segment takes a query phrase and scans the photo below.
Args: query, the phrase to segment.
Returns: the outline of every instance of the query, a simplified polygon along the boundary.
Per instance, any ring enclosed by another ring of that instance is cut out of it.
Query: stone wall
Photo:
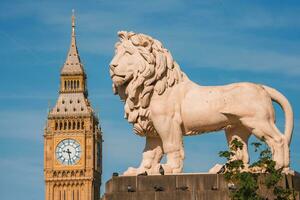
[[[180,174],[182,175],[148,176],[128,176],[112,177],[106,184],[106,190],[102,200],[215,200],[229,200],[229,186],[222,175],[216,174]],[[284,187],[294,185],[292,186],[296,191],[300,191],[300,175],[296,174],[295,176],[285,176],[281,183]],[[270,192],[261,187],[261,193],[264,193],[264,196],[272,199]],[[299,200],[299,194],[297,198]]]

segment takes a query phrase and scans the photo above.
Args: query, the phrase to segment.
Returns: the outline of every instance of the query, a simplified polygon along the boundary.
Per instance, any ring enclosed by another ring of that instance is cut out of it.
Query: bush
[[[262,196],[258,193],[259,185],[259,177],[261,173],[256,173],[258,170],[264,174],[264,178],[262,184],[267,188],[272,191],[275,198],[275,200],[291,200],[295,199],[294,191],[288,188],[284,188],[278,184],[282,177],[282,168],[278,169],[275,168],[276,164],[272,159],[272,155],[270,150],[265,144],[263,149],[261,150],[262,144],[258,142],[252,143],[255,149],[255,152],[259,152],[259,159],[255,162],[246,168],[241,160],[235,159],[236,152],[239,150],[242,150],[243,146],[242,142],[235,138],[231,143],[228,151],[220,151],[219,156],[224,158],[228,161],[225,165],[224,177],[227,181],[237,186],[237,188],[230,190],[230,195],[233,200],[263,200],[267,198]]]

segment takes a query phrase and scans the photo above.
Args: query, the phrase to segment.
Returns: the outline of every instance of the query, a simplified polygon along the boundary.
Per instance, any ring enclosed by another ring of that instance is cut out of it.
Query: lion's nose
[[[109,72],[110,70],[110,74],[112,77],[115,72],[115,69],[117,65],[111,64],[109,65],[110,69]]]
[[[117,67],[117,64],[111,63],[110,66],[111,71],[112,70]]]

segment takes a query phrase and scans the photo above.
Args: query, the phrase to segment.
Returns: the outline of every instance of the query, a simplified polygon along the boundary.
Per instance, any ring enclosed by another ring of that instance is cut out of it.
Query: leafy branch
[[[284,188],[278,184],[282,178],[282,168],[276,170],[276,162],[272,160],[272,155],[270,150],[265,144],[263,150],[262,147],[263,145],[259,142],[254,142],[250,145],[254,146],[254,151],[259,153],[259,159],[248,167],[245,166],[242,160],[237,159],[236,155],[238,151],[243,149],[243,143],[236,138],[231,141],[229,151],[220,151],[219,156],[226,159],[225,169],[224,176],[227,181],[232,184],[238,187],[231,190],[230,195],[233,200],[263,200],[267,198],[261,196],[258,191],[259,189],[259,181],[260,173],[254,173],[258,170],[264,174],[264,178],[262,182],[263,186],[272,191],[273,195],[275,196],[275,200],[291,200],[295,199],[294,191],[292,189]],[[264,141],[264,137],[262,140]]]

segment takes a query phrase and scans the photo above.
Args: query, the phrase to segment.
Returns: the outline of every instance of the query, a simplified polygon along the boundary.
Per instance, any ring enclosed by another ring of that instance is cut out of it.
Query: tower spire
[[[64,65],[61,71],[61,74],[64,75],[85,74],[84,71],[83,66],[82,66],[79,54],[77,47],[76,41],[75,26],[75,12],[73,8],[72,13],[72,18],[71,26],[72,30],[71,37],[71,45]]]
[[[71,38],[70,45],[65,62],[61,70],[59,96],[53,108],[48,112],[48,118],[44,132],[44,156],[45,196],[45,200],[69,199],[100,200],[100,191],[102,168],[102,135],[99,120],[95,114],[88,98],[86,76],[83,66],[80,60],[76,43],[75,26],[75,15],[73,9],[71,19],[71,23],[67,28],[69,31],[71,26]],[[68,176],[60,175],[66,172]]]

